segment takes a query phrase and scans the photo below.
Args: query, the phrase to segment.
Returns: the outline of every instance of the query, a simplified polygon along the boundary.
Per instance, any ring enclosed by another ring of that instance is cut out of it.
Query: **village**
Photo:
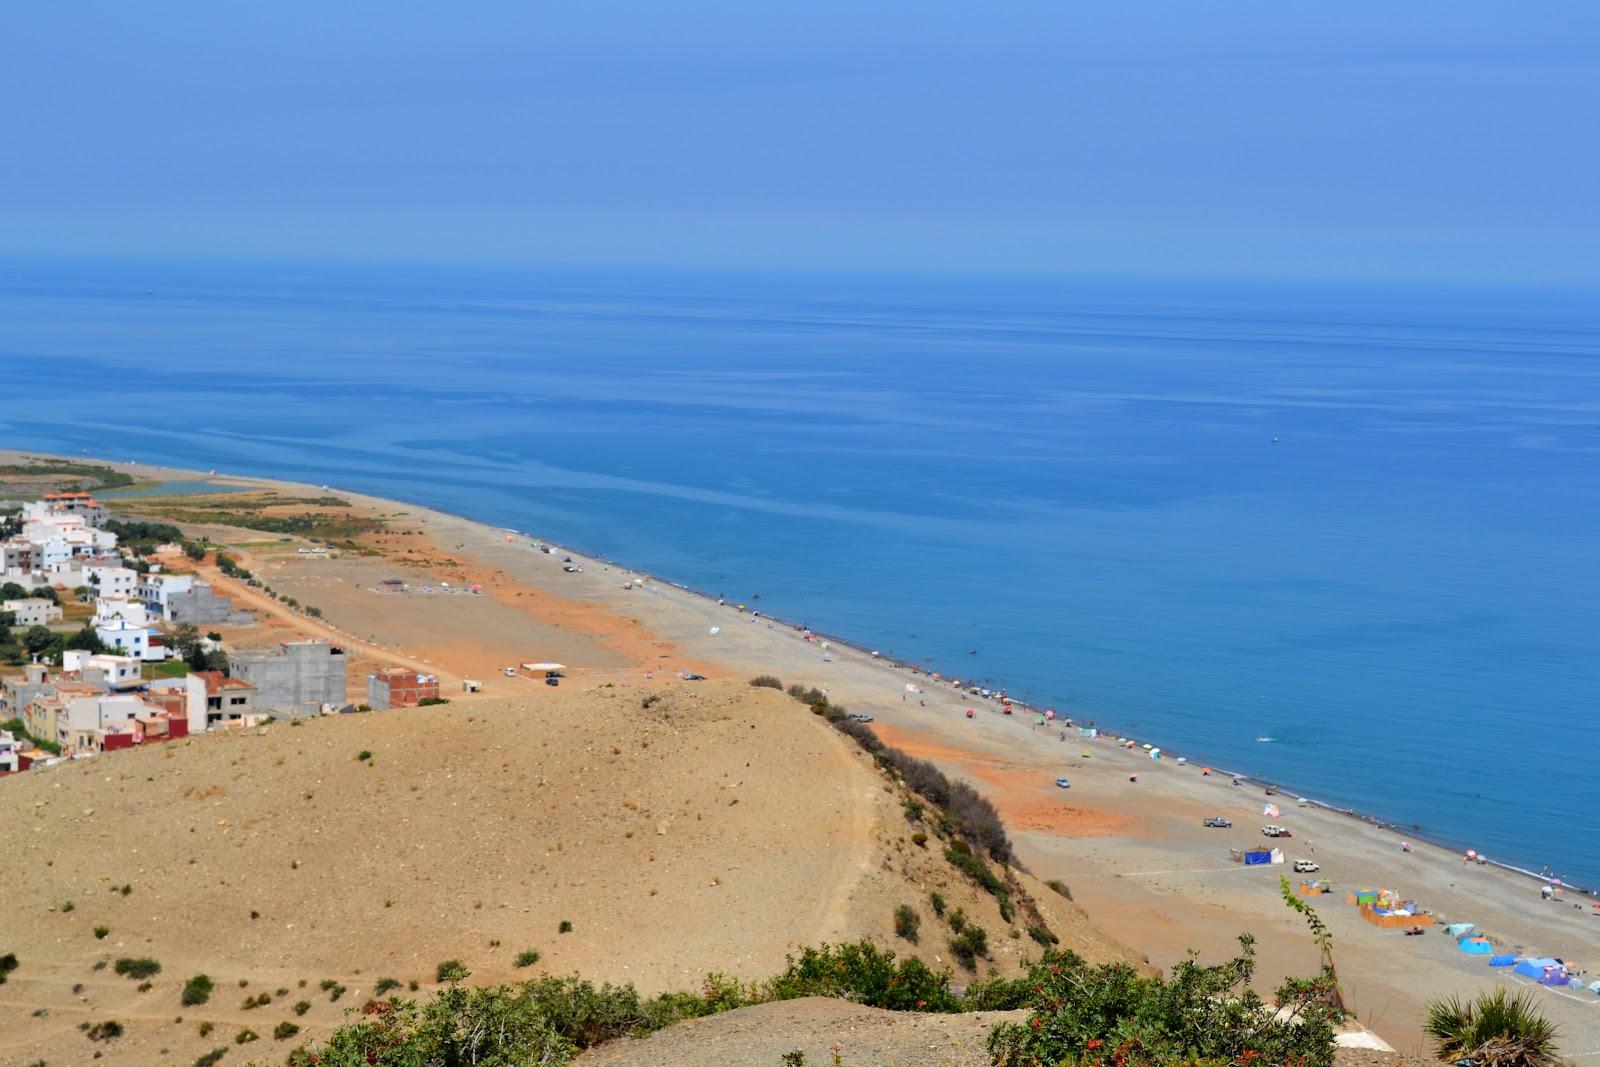
[[[21,672],[0,674],[0,776],[217,730],[251,728],[271,718],[291,718],[443,702],[437,675],[399,666],[380,666],[365,676],[365,702],[350,701],[351,659],[345,648],[323,637],[284,639],[262,648],[234,648],[224,642],[221,630],[251,623],[253,617],[199,576],[182,570],[183,563],[205,556],[202,546],[149,540],[149,523],[118,524],[89,491],[64,491],[0,509],[0,658]],[[118,528],[143,535],[124,540]]]

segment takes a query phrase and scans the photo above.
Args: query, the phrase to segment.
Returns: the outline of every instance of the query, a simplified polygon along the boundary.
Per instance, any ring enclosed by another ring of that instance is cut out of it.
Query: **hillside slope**
[[[892,909],[909,902],[923,915],[919,954],[945,963],[948,934],[926,905],[932,890],[988,928],[994,964],[1008,969],[1033,943],[1009,936],[992,900],[944,862],[935,839],[917,847],[895,786],[850,742],[782,693],[733,685],[677,686],[655,694],[620,688],[329,718],[179,742],[0,780],[0,851],[10,869],[0,901],[0,953],[15,952],[21,964],[0,991],[0,1061],[75,1063],[101,1050],[113,1062],[188,1061],[248,1028],[261,1036],[239,1057],[274,1062],[303,1037],[327,1031],[383,977],[431,986],[438,962],[458,958],[481,983],[552,971],[636,984],[645,992],[691,985],[713,969],[751,980],[773,975],[798,946],[868,936],[903,951],[912,947],[893,935]],[[1098,960],[1126,955],[1067,902],[1043,889],[1040,910],[1065,943]],[[163,966],[146,993],[101,961],[150,956]],[[182,982],[203,971],[218,985],[207,1005],[180,1006]],[[78,1026],[113,1019],[125,1025],[123,1037],[92,1045]],[[274,1043],[272,1028],[291,1020],[304,1032]],[[542,953],[535,967],[514,967],[515,955],[530,948]],[[319,986],[327,979],[348,988],[337,1004]],[[273,1002],[246,1010],[240,1002],[262,992]]]

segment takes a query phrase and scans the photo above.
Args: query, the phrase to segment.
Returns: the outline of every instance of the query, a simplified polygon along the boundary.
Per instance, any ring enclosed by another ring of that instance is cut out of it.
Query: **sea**
[[[681,272],[35,259],[0,261],[0,442],[8,447],[287,478],[412,501],[556,541],[847,639],[1228,768],[1490,857],[1600,887],[1600,303],[1592,291],[1269,282],[996,278],[829,272]]]

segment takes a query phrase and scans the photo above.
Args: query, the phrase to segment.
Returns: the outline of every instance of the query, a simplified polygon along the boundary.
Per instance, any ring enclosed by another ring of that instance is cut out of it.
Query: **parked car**
[[[546,676],[544,681],[547,686],[557,687],[560,683],[560,677],[554,674],[551,674]]]
[[[1071,783],[1066,777],[1058,777],[1055,781],[1055,785],[1060,788],[1070,788]]]
[[[567,573],[581,573],[583,569],[579,566],[569,564],[563,566],[563,571]]]
[[[1281,826],[1275,825],[1269,825],[1262,828],[1262,835],[1273,838],[1285,838],[1292,837],[1291,831]]]
[[[515,677],[517,674],[517,668],[512,666],[502,667],[502,673],[508,677]]]
[[[1203,825],[1209,828],[1232,828],[1233,824],[1228,818],[1220,817],[1209,817],[1205,819]]]
[[[681,680],[692,681],[705,680],[705,676],[684,670],[680,675]]]
[[[1315,873],[1320,871],[1320,866],[1314,861],[1302,859],[1296,859],[1293,864],[1293,870],[1298,873]]]
[[[874,721],[874,717],[870,715],[861,713],[853,713],[846,715],[849,720],[860,723],[870,723]]]

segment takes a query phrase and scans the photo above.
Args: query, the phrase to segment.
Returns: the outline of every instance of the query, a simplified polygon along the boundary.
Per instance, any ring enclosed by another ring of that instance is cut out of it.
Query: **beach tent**
[[[1358,906],[1368,905],[1368,906],[1377,904],[1379,897],[1379,891],[1374,889],[1359,889],[1354,894],[1354,903]]]
[[[1481,955],[1492,955],[1494,950],[1492,945],[1488,940],[1481,937],[1471,937],[1462,939],[1459,943],[1460,950],[1468,954]]]
[[[1587,988],[1593,993],[1600,994],[1600,980],[1597,980],[1590,983]]]
[[[1559,961],[1553,958],[1529,958],[1523,960],[1515,965],[1513,973],[1541,981],[1553,970],[1565,971],[1564,965]]]
[[[1503,954],[1494,956],[1488,961],[1491,967],[1514,966],[1518,961],[1517,957],[1513,954]]]
[[[1459,922],[1446,925],[1446,931],[1453,937],[1460,937],[1470,932],[1475,928],[1475,924],[1468,922]]]
[[[1272,850],[1264,849],[1253,849],[1243,852],[1243,864],[1248,865],[1259,865],[1273,863]]]

